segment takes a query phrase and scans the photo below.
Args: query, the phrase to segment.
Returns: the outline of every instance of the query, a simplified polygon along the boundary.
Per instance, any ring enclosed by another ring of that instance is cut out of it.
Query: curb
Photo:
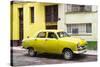
[[[96,56],[98,54],[96,54],[90,53],[92,54],[88,53],[84,53],[85,55]]]
[[[85,53],[85,55],[92,56],[97,56],[97,54],[91,54]]]
[[[97,55],[97,51],[95,50],[87,50],[87,52],[83,54],[92,55]]]

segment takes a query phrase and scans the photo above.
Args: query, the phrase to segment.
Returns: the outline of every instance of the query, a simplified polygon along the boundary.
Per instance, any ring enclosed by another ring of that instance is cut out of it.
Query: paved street
[[[12,53],[13,58],[12,56],[13,66],[21,66],[34,65],[38,65],[51,64],[60,64],[69,63],[73,63],[86,62],[90,62],[97,61],[97,55],[84,55],[86,54],[82,55],[75,55],[75,57],[71,60],[64,60],[62,56],[61,55],[49,54],[39,54],[35,57],[30,57],[27,55],[27,51],[25,50],[14,50],[13,48],[13,55]]]

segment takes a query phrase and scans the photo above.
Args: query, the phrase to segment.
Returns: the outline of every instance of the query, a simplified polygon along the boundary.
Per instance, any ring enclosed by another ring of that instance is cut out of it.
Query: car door
[[[35,42],[35,47],[38,52],[44,52],[45,50],[45,49],[44,45],[46,36],[46,32],[40,32],[34,40]]]
[[[56,34],[53,32],[48,32],[47,39],[46,37],[45,42],[46,52],[51,53],[57,53],[58,49],[57,51],[58,48],[56,47],[60,46],[58,44],[58,40]]]

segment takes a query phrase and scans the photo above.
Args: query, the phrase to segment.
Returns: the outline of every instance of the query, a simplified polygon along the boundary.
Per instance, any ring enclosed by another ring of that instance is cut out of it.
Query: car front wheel
[[[72,59],[73,55],[72,51],[68,49],[66,49],[63,51],[63,55],[64,59],[68,60]]]
[[[28,55],[32,57],[35,56],[36,56],[36,51],[35,53],[34,49],[30,48],[28,48]]]

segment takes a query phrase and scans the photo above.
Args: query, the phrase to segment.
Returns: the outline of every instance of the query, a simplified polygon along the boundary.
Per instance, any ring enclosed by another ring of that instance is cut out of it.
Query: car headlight
[[[84,48],[81,46],[77,48],[80,50]]]
[[[84,46],[80,46],[80,43],[78,41],[77,48],[79,52],[81,50],[84,49]]]
[[[77,47],[78,51],[86,49],[86,46],[79,46]]]

